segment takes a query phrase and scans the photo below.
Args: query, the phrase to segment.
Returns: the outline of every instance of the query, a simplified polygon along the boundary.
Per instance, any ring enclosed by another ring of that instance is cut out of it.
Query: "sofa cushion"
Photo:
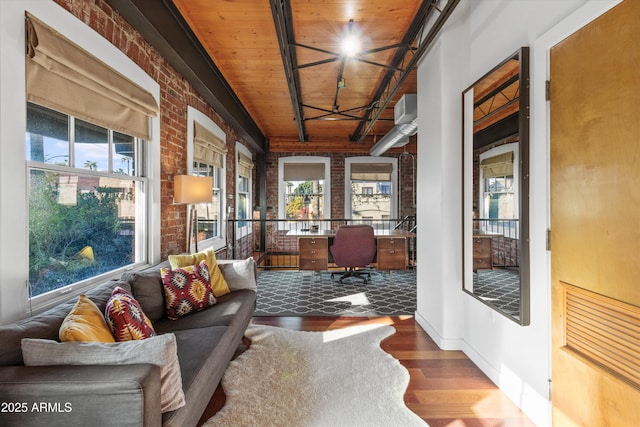
[[[153,324],[157,333],[169,332],[173,332],[181,330],[204,328],[212,326],[228,326],[235,320],[247,317],[251,317],[254,309],[255,309],[256,293],[248,290],[240,290],[225,295],[217,299],[217,304],[199,312],[183,317],[178,321],[173,321],[165,318]]]
[[[205,261],[209,269],[209,275],[214,295],[217,297],[221,296],[230,292],[228,285],[218,266],[217,260],[213,248],[208,249],[194,254],[170,255],[167,257],[172,269],[199,264],[201,261]]]
[[[59,330],[59,339],[63,341],[102,342],[113,342],[115,341],[111,331],[108,326],[102,313],[95,304],[86,295],[82,294],[70,312],[65,318]]]
[[[185,405],[185,401],[177,349],[176,338],[174,334],[165,334],[146,339],[112,343],[92,343],[70,342],[59,343],[55,341],[38,339],[23,339],[21,345],[25,366],[71,365],[113,365],[142,364],[146,363],[159,366],[161,371],[161,404],[162,412],[175,410]]]
[[[253,258],[247,258],[246,260],[227,263],[220,263],[218,264],[222,274],[225,278],[230,290],[235,291],[243,289],[247,289],[257,291],[257,288],[255,272],[255,262]]]
[[[213,293],[211,286],[208,267],[205,261],[201,261],[198,265],[182,267],[174,269],[161,268],[161,275],[164,288],[167,313],[169,319],[176,320],[182,317],[202,310],[216,304],[216,298]]]
[[[116,341],[123,341],[143,339],[155,336],[156,334],[151,322],[145,314],[140,305],[130,293],[118,286],[114,288],[112,295],[107,304],[105,310],[105,317]]]
[[[122,276],[122,280],[127,281],[130,285],[134,297],[139,303],[142,309],[153,324],[157,321],[165,317],[166,312],[163,287],[160,272],[160,267],[145,270],[138,272],[130,273],[126,273]]]

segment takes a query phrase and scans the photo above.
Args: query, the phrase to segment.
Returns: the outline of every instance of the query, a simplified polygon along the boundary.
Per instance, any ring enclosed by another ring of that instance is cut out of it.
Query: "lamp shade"
[[[174,178],[174,203],[183,203],[187,204],[196,203],[209,203],[213,201],[212,192],[213,181],[212,177],[184,175],[176,175]]]

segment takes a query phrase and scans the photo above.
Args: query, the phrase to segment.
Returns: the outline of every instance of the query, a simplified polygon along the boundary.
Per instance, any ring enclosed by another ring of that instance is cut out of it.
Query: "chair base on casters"
[[[340,283],[343,283],[343,279],[350,277],[354,277],[362,279],[366,285],[368,282],[367,276],[370,280],[371,276],[370,271],[364,270],[358,270],[349,266],[348,268],[341,272],[332,272],[331,275],[332,281],[335,274],[341,276],[339,280]]]

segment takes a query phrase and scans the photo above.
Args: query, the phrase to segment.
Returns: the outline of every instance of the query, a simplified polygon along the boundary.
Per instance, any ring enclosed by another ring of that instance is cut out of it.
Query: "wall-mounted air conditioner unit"
[[[394,108],[394,119],[396,125],[409,123],[417,118],[417,94],[404,94],[396,104]]]

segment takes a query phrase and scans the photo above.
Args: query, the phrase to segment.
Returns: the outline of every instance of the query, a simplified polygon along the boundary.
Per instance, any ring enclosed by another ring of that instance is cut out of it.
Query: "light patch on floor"
[[[329,302],[350,302],[352,306],[367,306],[372,304],[367,297],[366,293],[362,292],[364,293],[359,293],[345,296],[337,298],[326,300]]]

